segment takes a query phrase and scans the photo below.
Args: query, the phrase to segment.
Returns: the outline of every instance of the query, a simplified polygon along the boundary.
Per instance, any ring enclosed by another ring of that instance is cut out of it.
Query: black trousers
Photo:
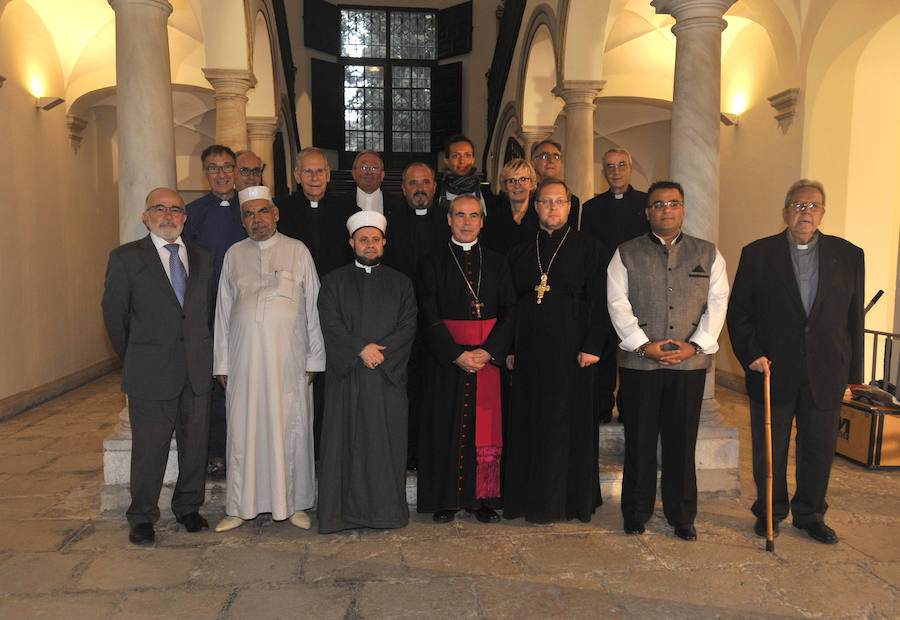
[[[221,386],[215,379],[211,393],[209,424],[208,453],[208,458],[225,458],[226,454],[227,431],[226,402],[225,391]]]
[[[662,471],[661,488],[664,512],[669,523],[676,526],[692,525],[697,513],[697,485],[694,459],[706,370],[678,370],[662,369],[647,371],[621,368],[620,373],[620,393],[628,412],[624,422],[625,438],[625,456],[622,489],[622,513],[626,520],[644,523],[652,516],[656,497],[657,463],[657,438],[662,448]]]
[[[132,450],[130,479],[131,503],[125,515],[131,525],[157,522],[160,514],[158,505],[173,431],[177,442],[179,473],[172,500],[172,510],[176,517],[197,511],[204,501],[206,473],[210,393],[195,394],[187,381],[179,396],[169,400],[152,400],[129,397],[128,404],[132,435]]]
[[[825,500],[836,443],[840,414],[840,402],[826,409],[816,408],[808,383],[804,380],[793,400],[785,405],[772,405],[773,513],[773,521],[777,522],[786,518],[790,509],[794,522],[801,524],[823,521],[828,506]],[[750,399],[750,406],[754,479],[757,487],[757,498],[750,510],[758,517],[765,517],[766,454],[765,450],[764,405]],[[789,504],[786,473],[790,440],[794,419],[797,427],[795,456],[796,466],[796,491]]]

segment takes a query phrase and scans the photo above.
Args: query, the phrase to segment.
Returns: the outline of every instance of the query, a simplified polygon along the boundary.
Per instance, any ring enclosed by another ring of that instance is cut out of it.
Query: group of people
[[[499,197],[482,186],[470,139],[458,135],[447,143],[440,187],[430,165],[414,162],[404,169],[400,196],[381,191],[385,165],[377,152],[363,151],[354,162],[355,195],[329,191],[330,170],[323,152],[311,147],[298,153],[294,174],[299,191],[278,199],[260,182],[264,167],[257,155],[213,144],[200,156],[211,193],[185,206],[177,192],[163,187],[149,192],[142,218],[150,234],[111,252],[102,307],[110,339],[121,360],[133,432],[129,539],[136,544],[152,542],[169,442],[176,435],[180,468],[171,506],[178,522],[191,532],[210,527],[200,513],[206,475],[226,477],[225,517],[215,530],[228,531],[263,513],[306,529],[315,506],[320,533],[360,527],[393,528],[407,524],[406,471],[417,468],[417,509],[446,524],[463,509],[484,523],[521,517],[533,523],[589,519],[602,502],[598,471],[598,432],[616,408],[626,431],[622,507],[625,533],[640,535],[655,508],[658,440],[662,444],[662,508],[677,537],[696,540],[697,488],[694,455],[707,370],[727,313],[733,350],[746,369],[753,435],[754,477],[764,499],[761,376],[772,372],[776,522],[792,513],[794,524],[824,543],[838,540],[824,522],[826,491],[843,388],[861,376],[863,251],[817,230],[824,213],[824,187],[803,179],[788,190],[783,210],[786,230],[745,247],[730,298],[724,259],[713,244],[682,232],[686,196],[678,182],[660,180],[643,193],[631,187],[632,157],[622,148],[604,153],[602,169],[610,190],[582,203],[562,179],[562,145],[547,139],[534,146],[531,160],[513,159],[501,170]],[[797,419],[797,493],[788,503],[786,469],[791,425]],[[764,500],[754,503],[757,534],[765,535]]]

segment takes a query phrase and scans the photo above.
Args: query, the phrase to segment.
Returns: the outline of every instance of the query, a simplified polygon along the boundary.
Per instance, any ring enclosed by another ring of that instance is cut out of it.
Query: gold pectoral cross
[[[478,320],[482,318],[481,310],[484,305],[484,303],[476,301],[473,301],[473,306],[475,309]]]
[[[547,283],[547,273],[542,273],[540,277],[540,281],[538,285],[533,288],[537,293],[537,304],[541,304],[543,297],[546,292],[550,290],[550,286]]]

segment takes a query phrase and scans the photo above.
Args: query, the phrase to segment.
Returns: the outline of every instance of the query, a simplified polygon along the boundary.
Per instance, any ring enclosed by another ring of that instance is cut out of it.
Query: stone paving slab
[[[520,519],[485,525],[462,512],[452,524],[433,524],[430,514],[412,513],[408,527],[395,530],[356,530],[319,536],[315,512],[311,513],[313,529],[305,531],[263,515],[228,533],[188,533],[169,516],[157,523],[157,540],[150,548],[127,543],[128,525],[120,515],[98,515],[103,474],[96,458],[122,407],[118,375],[110,375],[0,425],[0,618],[348,618],[699,618],[798,617],[889,618],[900,616],[900,471],[873,471],[837,458],[830,487],[828,521],[842,538],[837,546],[820,545],[785,521],[773,554],[764,551],[764,541],[753,534],[749,506],[755,493],[750,468],[746,404],[742,397],[719,389],[720,413],[739,430],[741,497],[701,498],[697,524],[699,540],[690,544],[675,538],[658,505],[643,537],[623,534],[619,501],[610,497],[589,521],[531,525]],[[201,509],[213,527],[224,514],[219,504]]]

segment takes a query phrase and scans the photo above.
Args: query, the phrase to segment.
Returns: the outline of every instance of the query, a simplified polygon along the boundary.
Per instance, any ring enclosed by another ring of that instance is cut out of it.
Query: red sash
[[[500,399],[500,369],[489,362],[476,375],[476,497],[481,498],[500,497],[500,457],[502,449],[502,429]],[[496,322],[496,318],[485,320],[443,320],[445,325],[457,344],[471,346],[477,346],[483,344]]]

